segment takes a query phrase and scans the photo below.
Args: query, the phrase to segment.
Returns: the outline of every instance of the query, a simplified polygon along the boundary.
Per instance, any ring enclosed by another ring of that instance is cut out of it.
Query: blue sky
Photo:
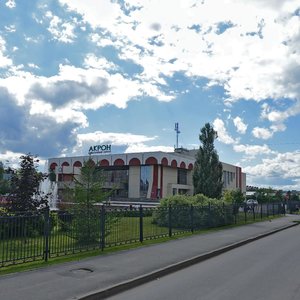
[[[13,166],[21,154],[30,152],[39,156],[42,163],[50,157],[86,155],[90,145],[110,143],[114,152],[173,151],[176,140],[174,125],[177,121],[180,127],[179,146],[190,149],[199,148],[199,131],[209,121],[218,133],[218,139],[215,144],[221,161],[241,166],[247,174],[247,185],[300,190],[300,142],[299,138],[300,120],[300,0],[96,0],[38,0],[34,1],[10,0],[0,0],[0,160]]]

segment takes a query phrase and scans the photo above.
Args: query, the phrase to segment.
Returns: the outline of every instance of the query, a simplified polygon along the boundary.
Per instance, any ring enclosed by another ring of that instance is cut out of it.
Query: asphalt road
[[[233,250],[183,270],[161,278],[123,293],[110,298],[112,300],[141,299],[145,300],[149,299],[153,300],[158,299],[174,299],[229,300],[241,299],[246,300],[266,299],[275,300],[285,300],[300,299],[300,227],[298,226],[292,228],[278,233]]]

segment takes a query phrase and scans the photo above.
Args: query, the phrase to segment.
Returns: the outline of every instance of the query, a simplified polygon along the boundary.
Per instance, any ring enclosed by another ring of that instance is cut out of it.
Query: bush
[[[215,199],[210,199],[202,194],[198,194],[194,196],[177,195],[162,199],[161,203],[157,210],[153,215],[153,223],[154,223],[160,226],[169,227],[169,205],[171,208],[171,224],[173,228],[190,229],[192,224],[191,222],[193,217],[193,228],[204,228],[221,226],[227,224],[232,224],[234,221],[233,209],[231,205],[226,206],[222,201]],[[193,206],[193,213],[191,210],[191,206]]]
[[[190,228],[191,221],[191,217],[190,208],[193,203],[190,197],[183,195],[177,195],[162,199],[160,205],[157,209],[153,214],[153,223],[163,227],[169,227],[169,207],[171,207],[171,219],[172,227],[177,228]]]

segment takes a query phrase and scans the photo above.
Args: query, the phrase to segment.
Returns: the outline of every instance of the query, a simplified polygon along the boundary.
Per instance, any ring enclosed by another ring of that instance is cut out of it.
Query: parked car
[[[258,201],[254,199],[248,199],[246,202],[247,206],[257,206],[258,205]]]

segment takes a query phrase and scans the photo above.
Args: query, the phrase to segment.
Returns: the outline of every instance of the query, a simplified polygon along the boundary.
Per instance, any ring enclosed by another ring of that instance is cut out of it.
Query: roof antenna
[[[179,128],[179,124],[177,121],[175,124],[175,129],[174,129],[176,133],[176,149],[178,149],[178,137],[180,133]]]

